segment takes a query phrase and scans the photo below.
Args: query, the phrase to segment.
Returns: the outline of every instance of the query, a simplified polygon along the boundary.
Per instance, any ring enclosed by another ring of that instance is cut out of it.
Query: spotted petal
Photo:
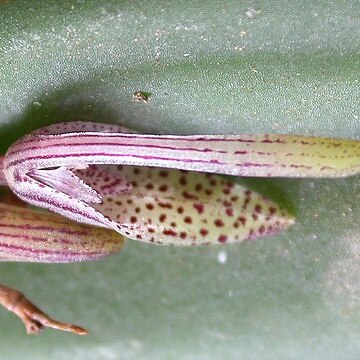
[[[88,169],[75,171],[77,175],[96,190],[102,196],[103,202],[92,205],[97,211],[116,224],[119,232],[133,239],[158,244],[189,245],[197,245],[215,243],[236,242],[272,234],[284,229],[294,222],[293,218],[288,213],[273,202],[235,183],[217,175],[148,167],[118,166],[108,166],[106,171],[116,177],[126,178],[133,185],[129,191],[118,194],[102,193],[101,189],[103,185],[98,179],[88,175],[96,170],[96,166],[92,166]]]

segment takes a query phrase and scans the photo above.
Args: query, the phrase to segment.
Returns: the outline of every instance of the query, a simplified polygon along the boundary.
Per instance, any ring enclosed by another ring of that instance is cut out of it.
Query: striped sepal
[[[19,207],[0,203],[0,260],[5,261],[57,262],[70,262],[92,260],[100,258],[115,252],[119,251],[123,244],[123,240],[122,236],[111,230],[103,229],[81,224],[75,223],[58,215],[32,209]]]

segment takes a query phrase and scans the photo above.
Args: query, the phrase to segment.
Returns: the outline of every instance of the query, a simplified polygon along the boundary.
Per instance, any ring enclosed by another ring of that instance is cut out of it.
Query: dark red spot
[[[159,187],[159,191],[164,192],[168,190],[168,185],[164,184],[160,186]]]
[[[205,191],[206,195],[210,196],[212,193],[213,192],[209,189],[206,189]]]
[[[301,165],[291,164],[290,167],[293,168],[299,169],[300,168],[311,169],[311,166]]]
[[[246,217],[242,216],[241,215],[238,219],[241,224],[245,226],[246,222]]]
[[[224,225],[223,221],[220,219],[218,219],[214,221],[214,224],[218,227],[223,227]]]
[[[154,185],[151,183],[147,183],[145,187],[146,187],[146,189],[150,190],[154,188]]]
[[[184,191],[182,194],[184,198],[193,200],[197,200],[198,198],[198,197],[192,194],[187,191]]]
[[[231,208],[227,208],[225,212],[226,212],[226,213],[229,217],[233,216],[233,209]]]
[[[231,199],[231,201],[235,202],[240,198],[237,196],[232,196]]]
[[[135,181],[132,181],[131,183],[133,187],[137,187],[138,185],[139,184]]]
[[[332,170],[333,168],[329,166],[322,166],[320,169],[321,171],[326,170]]]
[[[201,191],[203,187],[202,184],[198,183],[197,185],[196,183],[195,189],[197,192]]]
[[[130,221],[132,224],[137,222],[137,217],[135,216],[131,216],[130,219]]]
[[[153,233],[155,232],[155,229],[151,228],[148,228],[148,232]]]
[[[255,212],[260,213],[261,213],[262,209],[262,206],[259,204],[258,203],[255,207]]]
[[[212,186],[216,186],[217,185],[217,181],[215,179],[211,179],[209,182],[210,185]]]
[[[177,212],[180,214],[182,214],[184,212],[184,208],[180,206],[180,207],[177,208]]]
[[[258,215],[254,213],[253,215],[252,213],[252,217],[254,221],[257,221],[258,219]]]
[[[231,191],[230,189],[226,188],[224,190],[223,188],[223,192],[225,195],[229,195]]]
[[[239,223],[238,222],[234,222],[233,224],[234,228],[238,228],[239,227]]]
[[[203,228],[201,229],[200,230],[200,234],[205,237],[207,234],[208,236],[208,230]]]
[[[128,204],[132,204],[133,201],[130,199],[128,199],[127,202]]]
[[[230,181],[229,180],[226,184],[227,187],[232,188],[236,185],[232,182]]]
[[[272,207],[269,208],[270,215],[274,215],[272,214],[276,213],[276,208]]]
[[[184,222],[190,224],[192,223],[192,218],[188,216],[187,215],[184,219]]]
[[[159,217],[159,221],[162,222],[164,222],[166,218],[166,214],[161,214]]]
[[[137,239],[142,239],[142,236],[139,234],[137,234],[136,238],[137,236]]]
[[[232,205],[231,202],[230,202],[226,200],[225,201],[224,199],[223,204],[225,207],[230,207]]]
[[[246,196],[251,196],[252,192],[253,191],[247,190],[244,192]]]
[[[134,168],[133,171],[133,173],[137,175],[141,172],[139,168]]]
[[[225,243],[226,242],[228,237],[227,236],[222,234],[222,236],[221,234],[218,238],[218,241],[221,243]]]
[[[103,180],[104,182],[108,182],[110,179],[110,177],[106,176]]]
[[[115,203],[116,205],[121,206],[122,204],[122,202],[120,201],[115,201]]]
[[[171,227],[176,227],[176,223],[174,222],[172,222],[170,223]]]
[[[194,206],[193,207],[197,210],[199,214],[202,214],[204,211],[204,205],[200,203],[196,203],[192,205]]]
[[[278,138],[278,139],[271,140],[269,139],[265,139],[260,142],[264,143],[286,143],[286,141],[282,140]]]
[[[150,203],[148,203],[147,205],[146,203],[146,208],[149,210],[153,210],[154,209],[154,205]]]
[[[138,207],[136,207],[135,210],[136,213],[139,213],[140,212],[140,208]]]
[[[173,207],[171,203],[160,202],[158,203],[159,207],[164,208],[172,209],[172,207]]]
[[[173,231],[175,230],[169,229],[164,229],[163,232],[164,235],[175,236],[177,235],[177,232]]]
[[[159,172],[159,176],[164,178],[168,177],[169,174],[168,171],[163,170]]]
[[[179,183],[184,186],[187,185],[187,180],[185,176],[181,176],[179,180]]]
[[[249,203],[251,199],[250,197],[246,197],[243,204],[242,208],[245,209],[246,209],[246,208]]]
[[[185,239],[187,235],[187,233],[185,232],[180,232],[180,237],[183,239]]]

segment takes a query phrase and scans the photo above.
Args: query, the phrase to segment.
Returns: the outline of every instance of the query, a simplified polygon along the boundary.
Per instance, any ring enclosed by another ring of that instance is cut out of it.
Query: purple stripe
[[[49,238],[47,237],[31,236],[27,235],[15,234],[4,233],[0,233],[0,237],[1,236],[13,238],[21,238],[27,240],[29,240],[35,242],[47,242],[63,244],[74,244],[76,243],[72,240],[65,238],[57,238],[53,240],[49,241]],[[15,226],[14,226],[15,228],[17,227]]]
[[[15,250],[21,250],[27,252],[29,252],[35,254],[51,254],[49,255],[56,254],[62,254],[66,256],[64,257],[75,256],[79,256],[83,257],[88,256],[96,256],[96,255],[100,256],[104,256],[106,254],[103,252],[96,251],[84,253],[83,251],[77,252],[73,251],[69,252],[66,250],[43,249],[39,249],[29,248],[22,246],[4,243],[0,242],[0,248],[3,248]],[[19,254],[17,254],[14,256],[19,256]],[[15,254],[8,254],[10,255],[14,255]]]
[[[259,163],[243,162],[245,163],[236,164],[236,166],[245,167],[273,167],[273,164],[267,163]]]
[[[71,143],[71,147],[78,146],[110,146],[117,147],[115,146],[124,147],[147,148],[155,148],[168,150],[185,151],[199,152],[206,153],[212,152],[213,153],[219,153],[223,154],[229,152],[222,150],[215,150],[207,148],[203,149],[193,148],[188,147],[184,148],[147,144],[122,143],[114,142],[87,142],[85,143]],[[8,156],[12,156],[16,154],[24,151],[33,150],[39,150],[37,149],[45,150],[59,147],[63,147],[67,146],[61,143],[53,144],[45,146],[32,146],[25,149],[22,148],[17,150],[11,151],[8,154]],[[235,152],[236,154],[241,152]]]
[[[151,160],[152,159],[156,160],[173,161],[183,162],[190,163],[205,163],[207,164],[216,162],[217,164],[226,165],[226,163],[222,163],[217,160],[212,160],[208,161],[204,160],[184,159],[173,158],[165,157],[159,157],[143,155],[127,154],[109,154],[105,152],[100,153],[88,153],[66,154],[56,154],[36,156],[29,157],[15,160],[8,164],[7,169],[12,166],[15,166],[24,162],[33,160],[46,159],[64,158],[71,157],[77,157],[79,156],[84,157],[93,156],[116,157],[131,157]],[[88,163],[91,164],[91,162]]]
[[[42,197],[37,194],[31,194],[23,193],[17,190],[16,194],[26,199],[30,199],[29,203],[35,204],[30,200],[34,200],[36,202],[48,204],[59,207],[60,208],[73,214],[78,214],[88,219],[93,220],[98,223],[104,225],[106,225],[98,219],[88,214],[78,210],[79,209],[70,206],[64,205],[60,203],[53,201],[53,199],[52,198],[50,202],[46,197]]]
[[[100,133],[83,132],[81,133],[57,134],[36,135],[27,139],[22,140],[21,144],[30,143],[35,142],[40,140],[45,141],[49,139],[66,139],[90,137],[91,138],[112,137],[132,139],[147,139],[170,140],[183,140],[191,142],[197,141],[202,142],[204,141],[207,142],[211,141],[216,142],[223,141],[228,142],[251,143],[260,143],[264,140],[244,139],[238,138],[237,135],[228,134],[218,138],[214,137],[217,135],[207,135],[206,137],[202,136],[197,137],[197,135],[170,135],[166,136],[156,135],[151,135],[141,134],[133,135],[122,133]],[[265,140],[267,134],[258,135],[243,135],[246,136],[256,136],[261,137]]]
[[[284,144],[288,144],[288,142],[282,139],[276,138],[278,139],[272,140],[271,140],[267,138],[266,138],[263,140],[259,142],[264,143],[271,143]]]
[[[1,233],[0,231],[0,236],[3,236],[13,238],[21,238],[23,239],[36,241],[41,242],[47,242],[48,240],[48,238],[25,235],[15,234]]]
[[[249,151],[243,150],[241,151],[236,151],[232,154],[237,155],[245,155],[249,153]]]
[[[20,225],[0,224],[1,229],[2,228],[13,228],[25,230],[47,231],[54,231],[54,228],[49,227],[45,226]],[[60,228],[62,229],[56,229],[55,231],[59,233],[68,234],[78,236],[83,236],[88,234],[88,232],[86,231],[75,231],[64,229]],[[29,220],[33,220],[30,217]]]

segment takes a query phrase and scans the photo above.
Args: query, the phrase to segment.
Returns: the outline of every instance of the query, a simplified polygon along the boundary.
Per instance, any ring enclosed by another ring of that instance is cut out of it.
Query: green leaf
[[[67,120],[114,122],[148,133],[282,133],[360,139],[359,60],[360,31],[357,2],[267,1],[260,2],[172,1],[60,1],[10,0],[0,3],[0,108],[2,152],[21,135],[46,124]],[[101,262],[67,265],[1,264],[1,282],[18,287],[45,310],[88,327],[93,336],[81,339],[48,331],[38,338],[27,338],[20,323],[10,314],[0,311],[0,345],[3,357],[14,360],[26,351],[28,358],[42,358],[45,351],[49,359],[110,357],[121,355],[126,359],[205,357],[255,359],[356,359],[360,350],[360,267],[359,263],[360,211],[359,176],[340,180],[238,180],[296,212],[296,224],[288,232],[266,240],[219,248],[181,248],[153,247],[129,242],[120,254]],[[134,101],[133,94],[138,91],[152,93],[148,101]]]

